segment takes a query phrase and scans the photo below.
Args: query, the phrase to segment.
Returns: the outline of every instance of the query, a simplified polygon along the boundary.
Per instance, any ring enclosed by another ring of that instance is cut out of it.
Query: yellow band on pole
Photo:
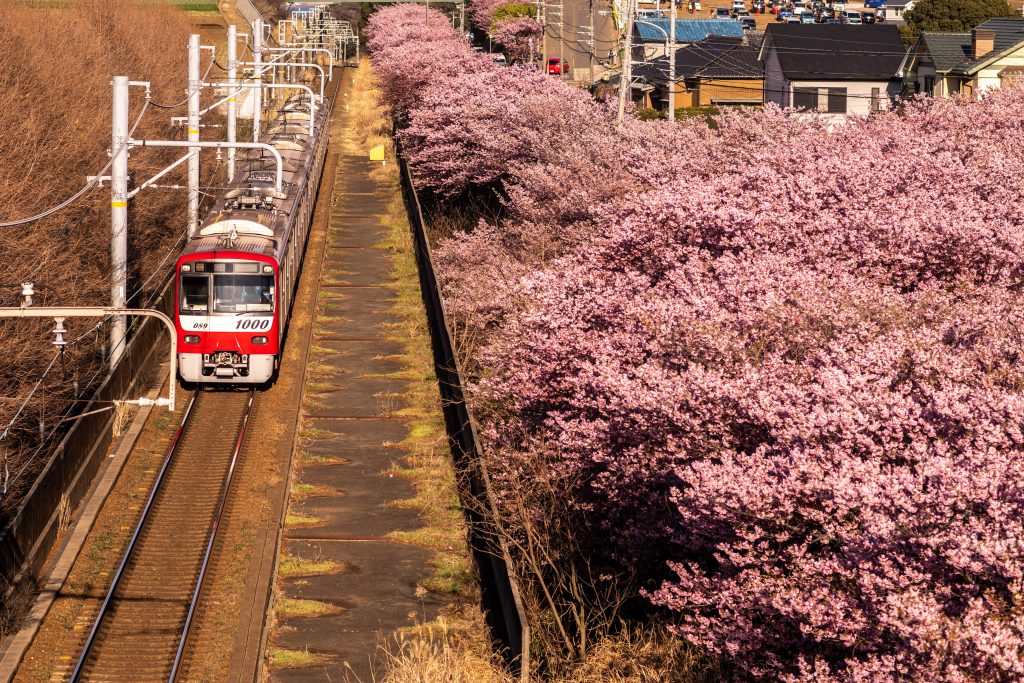
[[[197,135],[199,134],[199,130],[197,129],[188,129],[188,134],[193,134]]]
[[[115,208],[126,208],[127,206],[127,201],[112,201],[111,206]]]

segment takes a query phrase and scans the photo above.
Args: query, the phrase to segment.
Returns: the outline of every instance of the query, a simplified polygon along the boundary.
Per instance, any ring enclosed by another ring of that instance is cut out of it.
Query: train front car
[[[264,384],[275,377],[326,150],[327,135],[320,135],[327,112],[316,112],[313,137],[309,135],[310,104],[307,98],[298,96],[289,99],[270,123],[262,141],[274,146],[284,161],[282,192],[275,190],[276,164],[273,157],[256,150],[238,159],[235,176],[177,262],[176,297],[179,373],[184,382],[207,384]]]
[[[277,263],[264,240],[248,236],[229,238],[203,237],[193,242],[199,250],[184,256],[178,261],[177,302],[179,366],[182,380],[197,383],[263,384],[271,380],[275,372],[280,342],[278,311]]]

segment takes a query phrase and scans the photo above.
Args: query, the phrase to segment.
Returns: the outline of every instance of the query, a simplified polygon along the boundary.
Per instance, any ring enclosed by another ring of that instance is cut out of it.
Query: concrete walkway
[[[411,531],[422,526],[416,511],[388,506],[389,502],[415,496],[409,482],[386,472],[404,454],[392,446],[408,434],[404,420],[394,415],[402,407],[403,381],[386,376],[401,369],[393,358],[401,352],[400,346],[386,340],[382,326],[393,321],[390,256],[378,246],[387,233],[378,223],[395,189],[379,184],[369,176],[371,166],[365,155],[340,153],[338,161],[317,314],[314,324],[314,352],[304,397],[306,437],[302,441],[293,481],[293,492],[282,552],[315,563],[336,563],[334,574],[319,574],[292,569],[279,578],[279,605],[288,600],[317,600],[333,606],[334,613],[313,617],[297,616],[280,623],[269,649],[307,652],[322,660],[314,666],[295,668],[270,667],[273,681],[341,681],[354,673],[362,682],[370,682],[383,639],[396,629],[434,617],[442,599],[416,587],[429,573],[430,550],[394,542],[386,537],[390,531]],[[354,133],[343,115],[332,135],[352,140]]]

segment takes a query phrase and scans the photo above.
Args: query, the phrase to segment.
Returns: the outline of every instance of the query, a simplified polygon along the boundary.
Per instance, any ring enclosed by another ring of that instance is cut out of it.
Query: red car
[[[563,75],[568,73],[568,64],[564,62],[561,58],[556,57],[548,58],[547,67],[547,75]]]

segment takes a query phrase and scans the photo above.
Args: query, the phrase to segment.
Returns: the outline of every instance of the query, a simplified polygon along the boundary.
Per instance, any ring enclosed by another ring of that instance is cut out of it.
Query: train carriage
[[[307,94],[289,98],[268,125],[260,141],[272,145],[281,155],[284,162],[282,192],[275,190],[276,162],[265,150],[252,150],[237,159],[235,177],[221,196],[177,261],[175,289],[179,372],[183,381],[195,383],[262,384],[272,380],[277,370],[327,150],[329,107],[325,101],[314,109]],[[313,118],[312,136],[308,124]]]

